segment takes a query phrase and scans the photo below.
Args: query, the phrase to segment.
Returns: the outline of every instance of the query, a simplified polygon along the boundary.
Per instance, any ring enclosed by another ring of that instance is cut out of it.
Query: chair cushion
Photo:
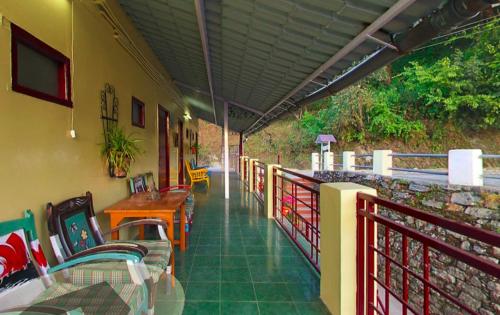
[[[71,279],[71,283],[75,285],[94,285],[103,282],[107,282],[113,285],[116,284],[129,284],[133,282],[126,263],[117,261],[115,262],[108,262],[104,264],[100,263],[92,264],[94,263],[79,265],[70,269],[71,271],[70,277]],[[164,270],[157,266],[149,266],[145,265],[153,281],[156,283],[164,272]]]
[[[69,310],[84,307],[88,313],[99,314],[140,314],[144,308],[144,303],[147,304],[147,300],[145,297],[145,288],[141,285],[127,284],[101,285],[97,285],[90,287],[78,286],[68,283],[56,283],[49,288],[38,297],[35,302],[38,305],[61,307]],[[67,294],[69,296],[62,298],[57,298]],[[116,295],[110,289],[111,287]]]
[[[163,270],[167,270],[170,258],[172,247],[170,241],[158,240],[135,240],[132,242],[141,245],[148,249],[148,253],[144,259],[145,264],[155,266],[160,268]],[[123,243],[123,241],[116,240],[107,242],[107,243],[118,242]]]

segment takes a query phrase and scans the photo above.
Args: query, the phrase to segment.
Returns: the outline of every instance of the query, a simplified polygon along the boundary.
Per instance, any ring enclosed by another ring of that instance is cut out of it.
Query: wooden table
[[[119,225],[122,220],[126,218],[157,218],[166,221],[168,226],[167,235],[174,245],[179,245],[181,250],[184,251],[186,247],[185,236],[185,226],[186,222],[185,213],[185,202],[189,194],[187,191],[179,191],[173,192],[169,191],[160,194],[161,198],[158,200],[152,200],[148,198],[149,193],[137,193],[126,199],[120,201],[105,209],[103,212],[110,215],[110,227],[113,228]],[[180,240],[174,240],[174,215],[177,209],[180,209]],[[140,226],[139,236],[142,240],[144,237],[144,226]],[[113,240],[119,239],[119,233],[115,231],[112,235]]]

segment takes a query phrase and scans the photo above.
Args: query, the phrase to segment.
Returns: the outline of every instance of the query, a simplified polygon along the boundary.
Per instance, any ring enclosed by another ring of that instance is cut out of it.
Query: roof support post
[[[224,181],[225,199],[229,199],[229,157],[228,136],[229,129],[228,124],[228,101],[224,102]]]
[[[206,24],[205,9],[205,4],[204,0],[195,0],[195,7],[197,19],[203,52],[207,75],[210,92],[213,109],[214,119],[215,124],[217,124],[217,121],[213,88],[212,74],[211,67],[209,50],[207,30]]]

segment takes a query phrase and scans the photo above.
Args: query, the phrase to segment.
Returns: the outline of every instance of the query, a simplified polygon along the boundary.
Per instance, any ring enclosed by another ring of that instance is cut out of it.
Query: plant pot
[[[113,173],[114,177],[120,178],[124,178],[127,177],[127,173],[124,169],[118,168],[114,168]]]

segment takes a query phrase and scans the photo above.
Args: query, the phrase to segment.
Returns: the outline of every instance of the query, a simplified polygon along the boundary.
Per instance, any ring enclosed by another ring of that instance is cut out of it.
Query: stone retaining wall
[[[478,227],[500,233],[500,189],[495,189],[480,187],[467,187],[420,183],[364,173],[330,171],[328,172],[316,172],[314,176],[327,182],[353,182],[374,188],[378,191],[379,196],[397,202]],[[479,271],[475,268],[443,254],[431,250],[431,276],[434,284],[482,315],[500,314],[500,281]],[[379,213],[401,223],[477,255],[498,264],[500,257],[500,247],[493,247],[434,225],[410,218],[388,209],[379,209]],[[432,314],[460,314],[459,310],[431,290]],[[410,303],[420,314],[423,304],[423,284],[410,276]],[[409,248],[410,268],[422,275],[422,245],[415,241],[410,241]],[[391,257],[401,263],[401,235],[392,231],[390,239]],[[402,271],[391,263],[391,276],[393,288],[396,292],[401,293]],[[383,250],[385,245],[384,228],[379,226],[378,235],[378,247]],[[385,260],[378,258],[378,277],[383,280],[385,276]]]

